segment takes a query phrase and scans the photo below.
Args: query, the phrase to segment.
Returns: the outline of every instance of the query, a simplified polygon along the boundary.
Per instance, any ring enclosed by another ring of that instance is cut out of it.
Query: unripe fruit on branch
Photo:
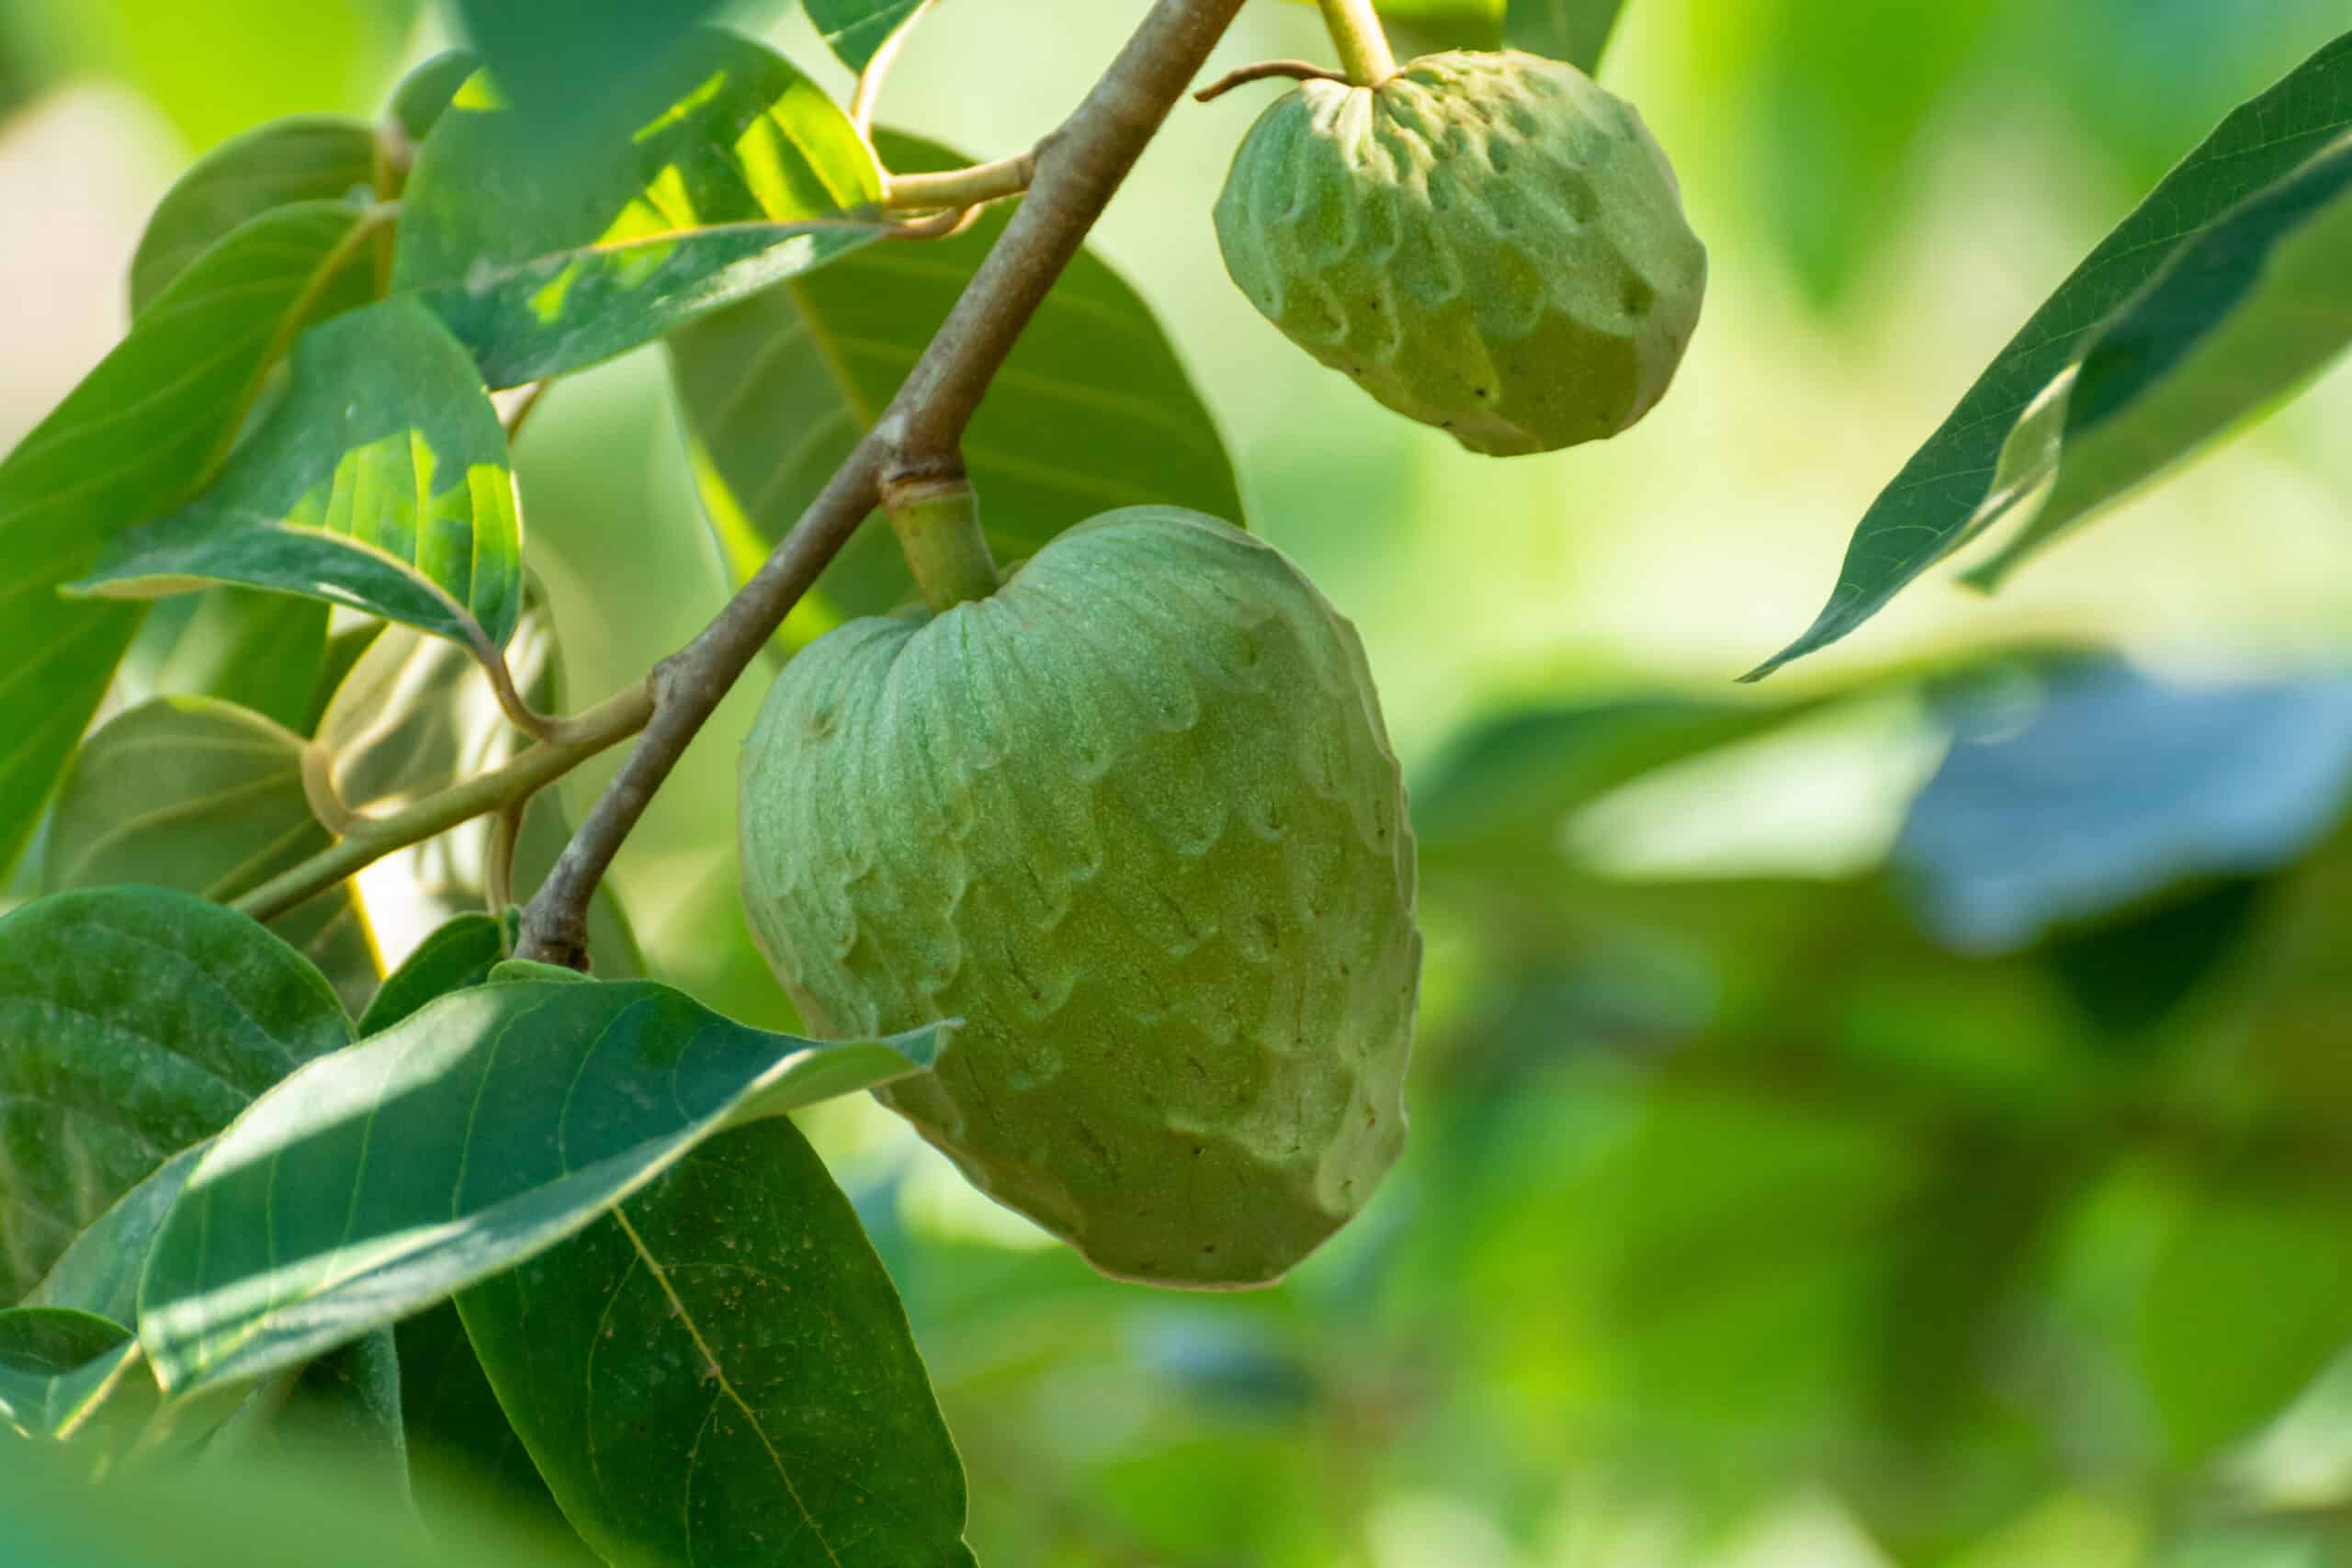
[[[1685,220],[1672,168],[1633,109],[1568,64],[1510,51],[1425,56],[1376,89],[1311,79],[1268,108],[1241,144],[1215,214],[1229,274],[1273,324],[1325,364],[1349,374],[1388,408],[1451,432],[1470,450],[1504,457],[1552,450],[1623,433],[1663,398],[1698,323],[1707,276],[1706,252]]]
[[[741,814],[745,904],[763,953],[813,1028],[836,1036],[902,1030],[946,1017],[965,1020],[932,1072],[876,1090],[988,1193],[1066,1238],[1104,1273],[1167,1286],[1241,1287],[1275,1280],[1366,1202],[1405,1137],[1401,1091],[1419,982],[1414,854],[1399,775],[1356,634],[1283,555],[1227,524],[1170,507],[1111,513],[1059,536],[992,594],[949,609],[852,621],[798,654],[775,682],[742,758]]]

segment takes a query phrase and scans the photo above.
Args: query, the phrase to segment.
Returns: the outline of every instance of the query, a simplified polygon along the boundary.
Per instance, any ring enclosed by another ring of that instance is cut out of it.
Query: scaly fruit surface
[[[1399,1151],[1406,1129],[1401,1094],[1420,967],[1413,848],[1399,774],[1356,634],[1283,555],[1224,522],[1169,507],[1109,513],[1059,536],[991,595],[954,608],[852,621],[798,654],[775,682],[742,758],[741,813],[744,901],[763,953],[813,1028],[840,1036],[900,1030],[947,1017],[966,1020],[933,1072],[876,1090],[988,1193],[1067,1239],[1104,1273],[1166,1286],[1242,1287],[1275,1280],[1361,1208]]]
[[[1269,107],[1239,148],[1215,215],[1229,274],[1274,325],[1325,364],[1349,374],[1388,408],[1451,433],[1471,450],[1503,457],[1552,450],[1622,434],[1663,398],[1698,324],[1707,277],[1706,252],[1685,220],[1673,169],[1634,110],[1570,65],[1515,51],[1454,51],[1420,58],[1378,88],[1310,80]]]

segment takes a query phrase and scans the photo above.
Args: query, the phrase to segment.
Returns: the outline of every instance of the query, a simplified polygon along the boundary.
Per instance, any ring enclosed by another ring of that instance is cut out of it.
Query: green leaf
[[[563,145],[568,138],[650,116],[676,97],[662,88],[662,78],[674,65],[673,56],[689,51],[698,26],[726,9],[729,0],[457,0],[456,8],[464,28],[505,96],[533,124],[546,152],[582,152]]]
[[[351,1026],[328,983],[309,962],[244,916],[181,894],[140,887],[45,897],[0,919],[0,1294],[13,1297],[32,1287],[76,1235],[168,1157],[210,1135],[298,1065],[346,1044]]]
[[[299,734],[311,727],[311,703],[327,660],[328,606],[323,603],[225,585],[201,593],[152,677],[154,693],[212,697],[249,709]]]
[[[76,1237],[24,1302],[27,1305],[71,1308],[125,1324],[136,1321],[138,1282],[155,1235],[209,1140],[173,1156],[128,1191]]]
[[[689,430],[701,450],[705,495],[741,570],[749,571],[790,526],[888,402],[1009,220],[1001,209],[958,240],[873,248],[684,328],[670,339],[673,373]],[[964,442],[963,451],[982,501],[982,520],[1001,562],[1027,558],[1061,530],[1116,506],[1156,502],[1187,506],[1238,523],[1243,515],[1232,467],[1214,421],[1148,305],[1124,279],[1091,253],[1080,253],[1052,291],[1000,375]],[[888,530],[869,528],[855,536],[819,582],[818,601],[834,616],[883,613],[913,596],[911,581]],[[936,144],[885,131],[878,141],[889,167],[903,172],[958,167],[968,161]]]
[[[308,333],[294,350],[291,387],[256,433],[232,457],[218,483],[186,509],[122,535],[72,592],[149,598],[220,581],[325,600],[480,648],[485,658],[511,634],[522,604],[521,527],[503,428],[462,346],[415,300],[398,297],[341,317]]]
[[[653,1565],[726,1562],[853,1565],[973,1564],[964,1542],[965,1480],[895,1290],[846,1199],[790,1121],[773,1118],[711,1138],[594,1226],[514,1270],[461,1293],[458,1305],[502,1403],[576,1529],[610,1561]]]
[[[2233,209],[2174,254],[2164,272],[2098,332],[2075,364],[2048,389],[2010,435],[1992,492],[1968,525],[1972,535],[2020,510],[2029,521],[1999,554],[1968,574],[1967,582],[1990,590],[2028,556],[2287,396],[2352,345],[2352,136],[2346,136],[2287,179]]]
[[[2352,1267],[2342,1246],[2345,1216],[2340,1203],[2313,1202],[2312,1194],[2236,1191],[2194,1196],[2177,1214],[2140,1297],[2142,1309],[2134,1341],[2136,1360],[2178,1461],[2192,1466],[2274,1416],[2340,1351],[2352,1326]]]
[[[424,142],[410,181],[394,266],[395,287],[417,290],[472,351],[491,386],[503,388],[575,370],[662,335],[675,326],[786,277],[808,272],[879,238],[880,167],[850,119],[803,73],[763,45],[713,30],[694,33],[659,72],[666,107],[629,133],[616,132],[552,168],[533,158],[534,126],[516,111],[499,107],[483,84],[469,85]]]
[[[342,201],[372,194],[376,155],[375,132],[360,120],[339,117],[306,116],[264,125],[215,148],[180,177],[152,214],[130,267],[130,299],[133,315],[143,314],[166,288],[205,251],[249,220],[288,205],[314,201]]]
[[[459,89],[482,67],[480,57],[469,50],[451,49],[435,55],[411,70],[394,90],[387,113],[412,143],[422,143],[449,107]]]
[[[519,1517],[530,1517],[554,1532],[571,1533],[556,1501],[506,1416],[471,1345],[454,1303],[444,1303],[397,1325],[403,1413],[416,1463],[416,1478],[429,1520],[440,1514],[436,1483],[453,1482],[478,1493],[487,1491]]]
[[[932,0],[804,0],[805,10],[822,39],[839,60],[854,73],[863,73],[889,39],[914,21],[932,4]]]
[[[455,991],[487,983],[492,970],[505,959],[511,934],[505,924],[483,913],[464,913],[453,918],[433,931],[385,981],[358,1025],[362,1038],[384,1032],[435,999]]]
[[[106,1318],[72,1309],[29,1306],[0,1312],[0,1425],[28,1438],[61,1438],[109,1395],[137,1350],[131,1331]]]
[[[1400,60],[1419,50],[1466,49],[1493,50],[1503,44],[1507,0],[1376,0],[1375,9],[1388,28]],[[1313,5],[1317,0],[1295,0],[1300,4]]]
[[[2006,347],[1947,420],[1871,508],[1857,529],[1829,603],[1803,637],[1748,675],[1751,681],[1844,637],[1886,604],[1900,590],[1968,539],[1971,522],[1992,488],[2005,440],[2030,406],[2074,360],[2085,340],[2219,216],[2294,171],[2352,126],[2352,33],[2327,45],[2270,91],[2234,112],[2087,258]]]
[[[721,1128],[901,1077],[927,1066],[945,1032],[942,1025],[892,1041],[825,1044],[737,1026],[682,994],[650,983],[516,983],[456,992],[378,1036],[296,1074],[257,1103],[206,1154],[167,1221],[142,1285],[140,1330],[160,1381],[175,1396],[298,1365],[536,1254],[581,1230]]]
[[[159,698],[111,718],[86,741],[61,784],[42,871],[44,893],[135,883],[170,888],[217,901],[232,900],[331,845],[333,836],[313,817],[301,778],[302,740],[263,717],[210,698]],[[365,1006],[381,975],[371,935],[355,891],[347,883],[319,895],[271,922],[270,929],[324,972],[353,1012]]]
[[[207,252],[164,291],[122,342],[0,465],[0,571],[8,581],[0,623],[0,867],[15,862],[43,801],[93,714],[141,618],[136,607],[62,601],[54,590],[85,573],[112,536],[182,503],[219,468],[274,362],[303,325],[364,300],[372,282],[363,258],[380,215],[342,203],[300,203],[256,218]]]
[[[1505,40],[1510,47],[1568,62],[1589,73],[1596,73],[1626,4],[1626,0],[1510,0],[1505,20]]]

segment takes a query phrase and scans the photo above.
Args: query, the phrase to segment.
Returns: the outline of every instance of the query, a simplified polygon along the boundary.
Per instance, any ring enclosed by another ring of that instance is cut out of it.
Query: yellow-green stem
[[[959,479],[886,486],[885,506],[924,602],[935,612],[943,613],[964,602],[987,597],[1001,586],[1001,578],[980,525],[977,497],[967,480]]]
[[[1350,79],[1359,86],[1378,87],[1397,74],[1397,65],[1372,0],[1319,0],[1328,29]]]

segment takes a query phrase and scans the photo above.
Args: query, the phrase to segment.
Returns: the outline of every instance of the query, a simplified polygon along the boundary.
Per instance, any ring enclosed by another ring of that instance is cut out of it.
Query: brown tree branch
[[[1229,27],[1243,0],[1156,0],[1141,25],[1081,105],[1037,150],[1035,182],[1004,232],[890,405],[767,560],[699,637],[658,667],[652,679],[656,711],[632,752],[576,832],[525,914],[519,955],[536,961],[584,965],[587,903],[621,845],[703,725],[824,567],[878,502],[883,482],[961,476],[960,439],[997,372],[1135,163]]]

